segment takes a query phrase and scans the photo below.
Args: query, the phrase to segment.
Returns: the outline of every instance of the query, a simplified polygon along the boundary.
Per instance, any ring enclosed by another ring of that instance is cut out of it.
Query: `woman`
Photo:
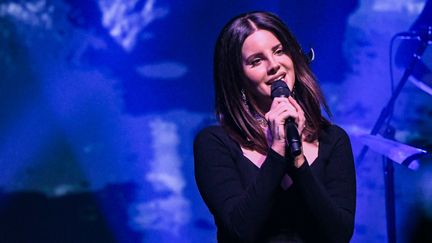
[[[328,111],[325,101],[297,41],[278,17],[268,12],[252,12],[235,17],[224,27],[217,40],[214,59],[214,71],[216,106],[216,114],[221,126],[212,126],[204,129],[196,136],[194,144],[195,175],[198,188],[215,221],[218,230],[217,237],[219,242],[348,242],[352,236],[354,225],[356,187],[355,182],[355,170],[350,142],[346,133],[340,128],[332,124],[321,115],[321,106]],[[284,125],[288,117],[295,122],[302,141],[302,153],[298,156],[294,157],[287,153]],[[292,96],[288,98],[282,97],[271,98],[271,84],[278,80],[283,80],[292,92]]]

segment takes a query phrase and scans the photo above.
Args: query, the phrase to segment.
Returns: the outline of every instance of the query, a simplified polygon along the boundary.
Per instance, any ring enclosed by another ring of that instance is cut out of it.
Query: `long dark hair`
[[[317,139],[322,128],[331,124],[321,113],[321,106],[330,115],[326,102],[298,42],[285,25],[276,15],[268,12],[253,12],[240,15],[229,21],[222,30],[217,40],[214,53],[214,79],[216,116],[223,127],[228,131],[229,135],[243,147],[266,154],[269,146],[266,137],[259,124],[254,117],[254,113],[262,116],[253,96],[247,89],[247,80],[242,67],[242,47],[246,38],[259,29],[266,30],[274,34],[281,43],[283,47],[292,60],[294,64],[296,82],[293,90],[296,99],[304,111],[307,125],[304,131],[306,141],[310,142]]]

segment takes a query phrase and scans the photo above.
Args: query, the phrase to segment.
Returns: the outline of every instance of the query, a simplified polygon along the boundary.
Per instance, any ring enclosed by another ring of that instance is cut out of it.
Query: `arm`
[[[195,172],[195,176],[198,188],[206,204],[215,218],[219,220],[232,237],[244,241],[252,241],[257,239],[268,217],[271,208],[273,204],[273,199],[287,166],[287,163],[284,158],[272,150],[269,151],[266,159],[253,183],[246,188],[244,188],[236,165],[237,159],[235,154],[227,144],[234,143],[228,139],[228,136],[222,136],[208,130],[205,130],[197,135],[194,144]]]
[[[354,223],[356,196],[356,187],[355,168],[351,146],[348,135],[341,129],[337,128],[336,138],[331,151],[324,171],[325,175],[324,184],[318,181],[313,174],[307,162],[303,163],[298,169],[294,169],[293,177],[298,186],[303,199],[314,218],[316,223],[322,234],[329,242],[349,242],[352,236],[354,228]]]

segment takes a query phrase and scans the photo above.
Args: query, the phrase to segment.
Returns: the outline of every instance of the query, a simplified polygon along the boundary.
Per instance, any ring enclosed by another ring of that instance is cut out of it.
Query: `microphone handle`
[[[290,154],[294,157],[295,157],[301,154],[301,150],[302,144],[301,146],[301,141],[297,128],[296,124],[292,121],[292,117],[291,119],[287,119],[285,125],[285,136],[287,145],[289,149]]]

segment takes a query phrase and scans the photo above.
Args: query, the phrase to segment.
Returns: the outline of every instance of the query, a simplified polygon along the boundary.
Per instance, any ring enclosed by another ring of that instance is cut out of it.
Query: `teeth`
[[[281,80],[285,82],[285,80],[286,74],[284,74],[274,79],[268,81],[271,83],[278,80]]]

